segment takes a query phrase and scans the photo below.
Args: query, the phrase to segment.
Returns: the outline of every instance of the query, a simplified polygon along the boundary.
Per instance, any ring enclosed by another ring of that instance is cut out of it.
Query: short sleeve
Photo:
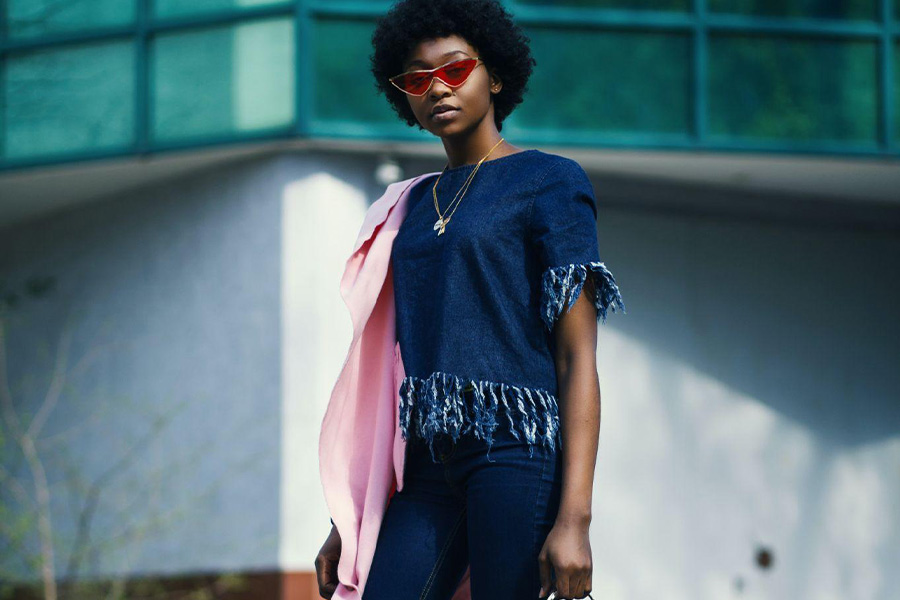
[[[618,287],[612,274],[600,259],[596,224],[597,216],[597,205],[592,185],[587,175],[578,163],[570,159],[564,159],[551,166],[539,181],[532,202],[529,226],[530,237],[540,261],[541,279],[541,317],[548,331],[552,330],[559,317],[573,306],[588,280],[593,284],[592,302],[597,310],[597,319],[605,322],[608,310],[625,312],[625,307]]]

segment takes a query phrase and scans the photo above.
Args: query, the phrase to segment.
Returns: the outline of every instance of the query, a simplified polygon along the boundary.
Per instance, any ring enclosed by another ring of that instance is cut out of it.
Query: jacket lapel
[[[408,209],[407,202],[410,189],[421,179],[430,175],[430,173],[390,184],[383,195],[370,206],[366,214],[351,255],[346,262],[345,270],[340,285],[341,294],[350,312],[354,330],[353,343],[358,340],[373,309],[384,284],[390,262],[391,247]]]
[[[398,464],[397,455],[405,446],[397,443],[397,377],[402,371],[397,347],[392,279],[389,275],[391,247],[406,213],[410,188],[427,174],[392,184],[369,208],[341,280],[340,292],[351,314],[353,336],[348,353],[333,389],[322,422],[318,447],[320,476],[327,506],[341,537],[342,551],[338,566],[339,582],[332,600],[360,600],[372,561],[382,519],[399,470],[402,477],[402,459]]]
[[[367,580],[385,510],[393,493],[402,489],[406,442],[400,434],[397,391],[405,373],[396,334],[394,291],[389,267],[393,242],[408,211],[409,190],[421,179],[439,173],[433,172],[390,184],[383,195],[368,209],[340,283],[341,294],[350,312],[354,331],[348,354],[334,388],[322,425],[319,443],[320,474],[327,503],[342,539],[342,552],[338,567],[339,584],[331,600],[360,600]],[[468,566],[451,600],[471,600],[470,571]]]

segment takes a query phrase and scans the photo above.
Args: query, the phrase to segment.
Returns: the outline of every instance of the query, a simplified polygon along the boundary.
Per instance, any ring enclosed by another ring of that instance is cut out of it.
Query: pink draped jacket
[[[341,279],[340,292],[350,312],[353,328],[353,336],[346,359],[333,389],[321,426],[318,452],[321,482],[327,506],[341,539],[342,549],[337,571],[339,582],[332,600],[361,600],[372,561],[384,513],[393,494],[402,489],[406,442],[399,432],[399,387],[405,375],[396,334],[394,298],[390,261],[392,244],[407,213],[409,191],[416,182],[435,173],[425,174],[390,184],[382,196],[369,207]],[[468,567],[452,600],[471,600]]]

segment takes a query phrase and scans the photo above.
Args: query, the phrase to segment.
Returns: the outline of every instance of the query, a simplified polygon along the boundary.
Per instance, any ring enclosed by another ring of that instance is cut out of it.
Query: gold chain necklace
[[[505,138],[501,138],[481,160],[477,163],[475,168],[469,176],[448,207],[448,210],[453,207],[449,215],[445,216],[441,213],[436,193],[437,184],[445,171],[449,166],[449,162],[444,168],[438,178],[433,187],[434,206],[439,218],[435,223],[433,229],[438,231],[438,236],[443,234],[445,229],[457,207],[458,207],[470,184],[481,165],[499,144],[503,142]]]

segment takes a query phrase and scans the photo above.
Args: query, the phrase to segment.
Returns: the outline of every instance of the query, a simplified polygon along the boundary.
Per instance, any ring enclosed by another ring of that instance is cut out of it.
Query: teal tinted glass
[[[5,158],[27,158],[58,155],[79,151],[102,150],[125,146],[133,142],[135,98],[134,94],[135,70],[133,46],[129,41],[71,46],[9,55],[5,64],[3,87],[3,122],[6,126],[4,141]]]
[[[897,145],[900,145],[900,42],[897,42],[894,47],[893,74],[893,88],[894,110],[893,115],[894,133],[894,140]]]
[[[12,39],[24,39],[57,34],[99,29],[132,24],[136,15],[136,0],[6,0],[6,18],[8,35]]]
[[[152,134],[158,140],[178,139],[246,132],[291,125],[294,118],[294,25],[291,17],[262,20],[183,33],[170,33],[157,37],[154,43],[152,57],[153,94],[151,101],[153,111]]]
[[[316,19],[313,30],[314,78],[315,83],[313,112],[316,120],[394,124],[399,123],[405,124],[391,108],[385,97],[376,90],[374,80],[369,68],[369,55],[371,51],[371,36],[375,25],[366,21],[346,21],[327,19]]]
[[[691,7],[691,0],[515,0],[518,5],[531,5],[550,6],[557,5],[569,7],[606,8],[637,10],[654,10],[685,11]]]
[[[761,16],[792,17],[807,17],[820,18],[869,20],[878,19],[878,8],[879,0],[832,0],[828,1],[816,0],[709,0],[709,10],[717,12],[725,12]]]
[[[164,18],[209,14],[228,11],[249,9],[267,6],[290,4],[293,0],[156,0],[152,3],[154,16]]]
[[[732,138],[810,141],[875,142],[877,129],[877,78],[876,43],[864,41],[853,41],[711,36],[709,48],[709,131],[711,135]]]
[[[575,130],[580,133],[599,132],[643,132],[686,133],[689,128],[689,93],[690,37],[681,34],[602,31],[560,30],[539,28],[527,30],[536,62],[525,101],[511,114],[510,122],[525,128]]]

